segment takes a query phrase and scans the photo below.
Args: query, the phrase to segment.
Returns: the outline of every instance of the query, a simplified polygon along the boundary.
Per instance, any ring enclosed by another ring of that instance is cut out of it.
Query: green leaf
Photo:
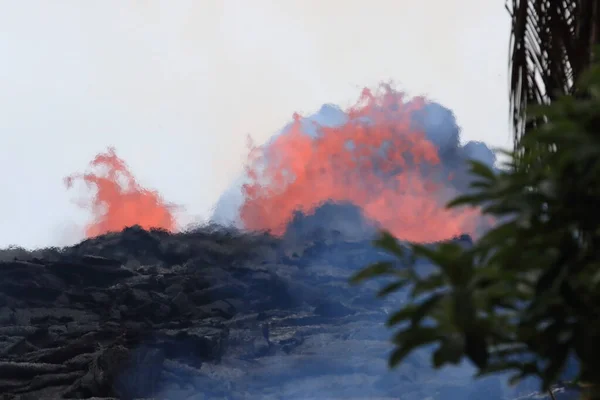
[[[441,345],[433,354],[433,364],[435,368],[439,368],[447,363],[458,364],[462,358],[464,354],[464,348],[463,344],[461,340],[457,338],[448,338],[443,340]]]
[[[416,325],[432,311],[446,296],[445,294],[437,293],[432,295],[420,304],[419,304],[411,317],[411,324]]]
[[[523,365],[522,363],[514,361],[506,361],[502,361],[496,362],[492,364],[488,364],[486,367],[482,368],[477,372],[476,377],[481,377],[511,370],[516,370],[520,371]]]
[[[492,181],[496,180],[496,175],[492,169],[485,164],[479,161],[471,160],[470,162],[471,168],[471,172],[475,175],[480,176],[484,178],[488,181]]]
[[[498,225],[490,230],[480,239],[483,244],[491,246],[502,244],[517,234],[518,225],[515,221],[511,221]]]
[[[480,369],[485,367],[489,358],[489,354],[487,345],[484,335],[483,337],[484,332],[470,332],[465,335],[465,353],[473,362]]]
[[[410,347],[404,346],[402,346],[395,349],[390,357],[389,361],[388,363],[390,368],[394,368],[396,366],[406,358],[406,357],[415,349]]]
[[[395,335],[393,341],[397,346],[390,357],[389,362],[389,366],[393,368],[402,361],[412,352],[418,348],[437,341],[441,337],[437,329],[428,327],[415,327],[417,328],[412,328],[402,331]]]
[[[380,237],[373,242],[375,246],[395,255],[399,258],[403,258],[405,255],[405,251],[404,249],[393,235],[387,231],[382,231]]]
[[[396,312],[390,316],[387,322],[387,326],[391,327],[399,323],[410,319],[412,325],[415,326],[419,324],[421,320],[427,316],[433,308],[437,306],[440,301],[444,298],[444,294],[434,294],[420,304],[413,304],[406,306],[397,312]]]
[[[391,283],[385,286],[385,287],[378,291],[377,295],[378,299],[386,296],[403,288],[410,283],[408,280],[400,280]]]
[[[436,273],[432,273],[424,278],[416,280],[413,288],[411,292],[411,297],[415,298],[421,295],[429,293],[436,290],[440,290],[446,288],[444,276],[438,272]]]
[[[399,310],[393,313],[388,319],[386,325],[389,327],[393,326],[405,321],[410,320],[417,309],[417,306],[413,304],[410,304],[405,306]]]
[[[550,358],[547,366],[543,371],[543,388],[547,390],[559,377],[560,373],[563,369],[569,353],[570,347],[568,344],[562,344],[557,346],[553,347],[554,352],[552,357]]]
[[[427,246],[414,244],[413,247],[413,251],[416,256],[420,256],[427,259],[440,267],[444,272],[447,268],[449,263],[453,261],[457,252],[461,252],[463,250],[458,244],[452,243],[450,244],[443,244],[436,247],[438,248],[431,248]]]
[[[480,181],[475,181],[470,184],[470,187],[475,189],[489,189],[493,187],[494,182],[492,181],[488,181],[478,180]]]
[[[475,194],[473,195],[464,195],[456,197],[455,199],[447,203],[446,207],[450,208],[454,208],[456,207],[469,205],[473,206],[477,206],[489,200],[490,195],[486,194]]]
[[[536,293],[541,294],[546,292],[557,283],[558,279],[560,278],[563,267],[560,263],[555,263],[554,265],[542,272],[537,282],[536,287]]]
[[[391,262],[378,262],[367,267],[359,271],[353,275],[350,279],[350,284],[357,284],[367,279],[385,275],[389,275],[395,272]]]
[[[525,363],[521,363],[518,368],[519,368],[520,372],[514,375],[509,378],[509,384],[513,385],[525,378],[532,375],[540,375],[540,371],[535,362],[529,362]]]

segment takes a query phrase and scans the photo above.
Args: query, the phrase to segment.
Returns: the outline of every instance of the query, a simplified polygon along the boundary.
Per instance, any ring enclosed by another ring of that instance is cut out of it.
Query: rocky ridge
[[[382,325],[388,313],[401,298],[375,299],[375,282],[351,288],[346,281],[352,272],[385,255],[372,248],[370,240],[343,237],[339,232],[285,240],[216,229],[201,229],[179,234],[132,228],[85,241],[66,249],[44,249],[31,252],[15,249],[1,251],[0,269],[0,398],[18,400],[116,398],[125,399],[148,398],[179,400],[222,399],[445,399],[502,399],[509,393],[496,378],[472,382],[469,366],[434,373],[428,366],[429,355],[421,352],[394,371],[387,371],[390,332]]]

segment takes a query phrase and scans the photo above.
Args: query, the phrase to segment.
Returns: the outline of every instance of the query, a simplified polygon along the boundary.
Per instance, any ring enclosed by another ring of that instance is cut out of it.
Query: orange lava
[[[84,174],[71,175],[65,179],[65,183],[68,188],[72,187],[74,180],[79,179],[83,180],[89,187],[93,187],[96,191],[91,203],[85,207],[91,209],[95,220],[86,227],[86,237],[94,237],[109,232],[115,232],[134,225],[138,225],[145,229],[160,228],[170,231],[174,231],[176,227],[176,220],[172,213],[173,206],[165,203],[157,192],[143,188],[137,182],[124,161],[117,156],[114,148],[109,148],[107,152],[98,154],[89,165],[98,171]]]
[[[387,86],[382,86],[377,94],[365,89],[356,104],[347,111],[350,121],[339,127],[317,127],[320,133],[316,139],[302,133],[299,116],[295,115],[295,121],[290,131],[277,137],[268,145],[251,149],[246,169],[250,182],[243,189],[245,200],[239,213],[246,229],[268,230],[277,235],[283,233],[295,210],[309,213],[317,206],[328,200],[349,201],[361,207],[366,216],[376,221],[400,239],[416,242],[429,242],[443,240],[465,233],[475,235],[480,216],[477,209],[448,210],[444,205],[458,194],[450,184],[451,175],[441,164],[437,149],[433,143],[426,139],[424,132],[415,131],[411,123],[411,114],[425,105],[425,99],[417,98],[406,101],[404,95]],[[368,118],[369,122],[356,122],[356,118]],[[389,150],[381,149],[385,143]]]

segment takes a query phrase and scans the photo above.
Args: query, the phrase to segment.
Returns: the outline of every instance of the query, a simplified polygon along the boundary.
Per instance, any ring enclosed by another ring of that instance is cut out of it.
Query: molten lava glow
[[[85,174],[78,174],[67,177],[64,181],[68,188],[72,187],[73,181],[77,179],[83,180],[88,186],[97,189],[89,207],[93,214],[95,220],[86,227],[86,237],[94,237],[109,232],[120,231],[127,226],[140,225],[143,229],[160,228],[170,231],[176,230],[176,222],[172,213],[173,207],[165,203],[157,192],[143,188],[136,181],[124,161],[117,156],[113,148],[109,148],[107,152],[98,154],[89,165],[98,171]]]
[[[481,217],[476,209],[447,210],[444,204],[458,194],[450,183],[451,173],[442,165],[436,146],[426,138],[424,133],[414,129],[411,114],[425,106],[425,99],[417,98],[406,101],[404,95],[384,85],[377,94],[365,89],[356,104],[348,110],[348,122],[338,127],[317,126],[319,134],[315,139],[302,132],[299,115],[295,115],[295,122],[289,131],[277,137],[268,145],[251,149],[246,169],[250,182],[243,187],[245,198],[240,213],[244,227],[254,230],[268,230],[275,234],[283,233],[295,210],[309,213],[326,200],[349,201],[361,207],[366,215],[403,240],[418,242],[429,242],[443,240],[465,233],[474,234]]]

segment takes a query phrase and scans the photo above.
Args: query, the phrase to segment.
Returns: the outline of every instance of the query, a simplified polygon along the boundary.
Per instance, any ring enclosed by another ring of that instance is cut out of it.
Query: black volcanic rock
[[[469,367],[461,367],[449,372],[435,372],[429,369],[427,352],[416,353],[396,371],[387,371],[390,332],[382,325],[401,299],[402,293],[385,300],[374,300],[376,282],[351,288],[346,281],[353,271],[386,255],[372,248],[369,240],[326,233],[323,240],[302,238],[308,225],[296,220],[300,234],[289,240],[209,228],[178,234],[132,228],[85,241],[70,248],[29,251],[0,250],[0,399],[31,400],[74,398],[150,398],[175,400],[236,399],[467,399],[470,394],[487,392],[487,400],[506,398],[507,391],[495,384],[473,386]]]

